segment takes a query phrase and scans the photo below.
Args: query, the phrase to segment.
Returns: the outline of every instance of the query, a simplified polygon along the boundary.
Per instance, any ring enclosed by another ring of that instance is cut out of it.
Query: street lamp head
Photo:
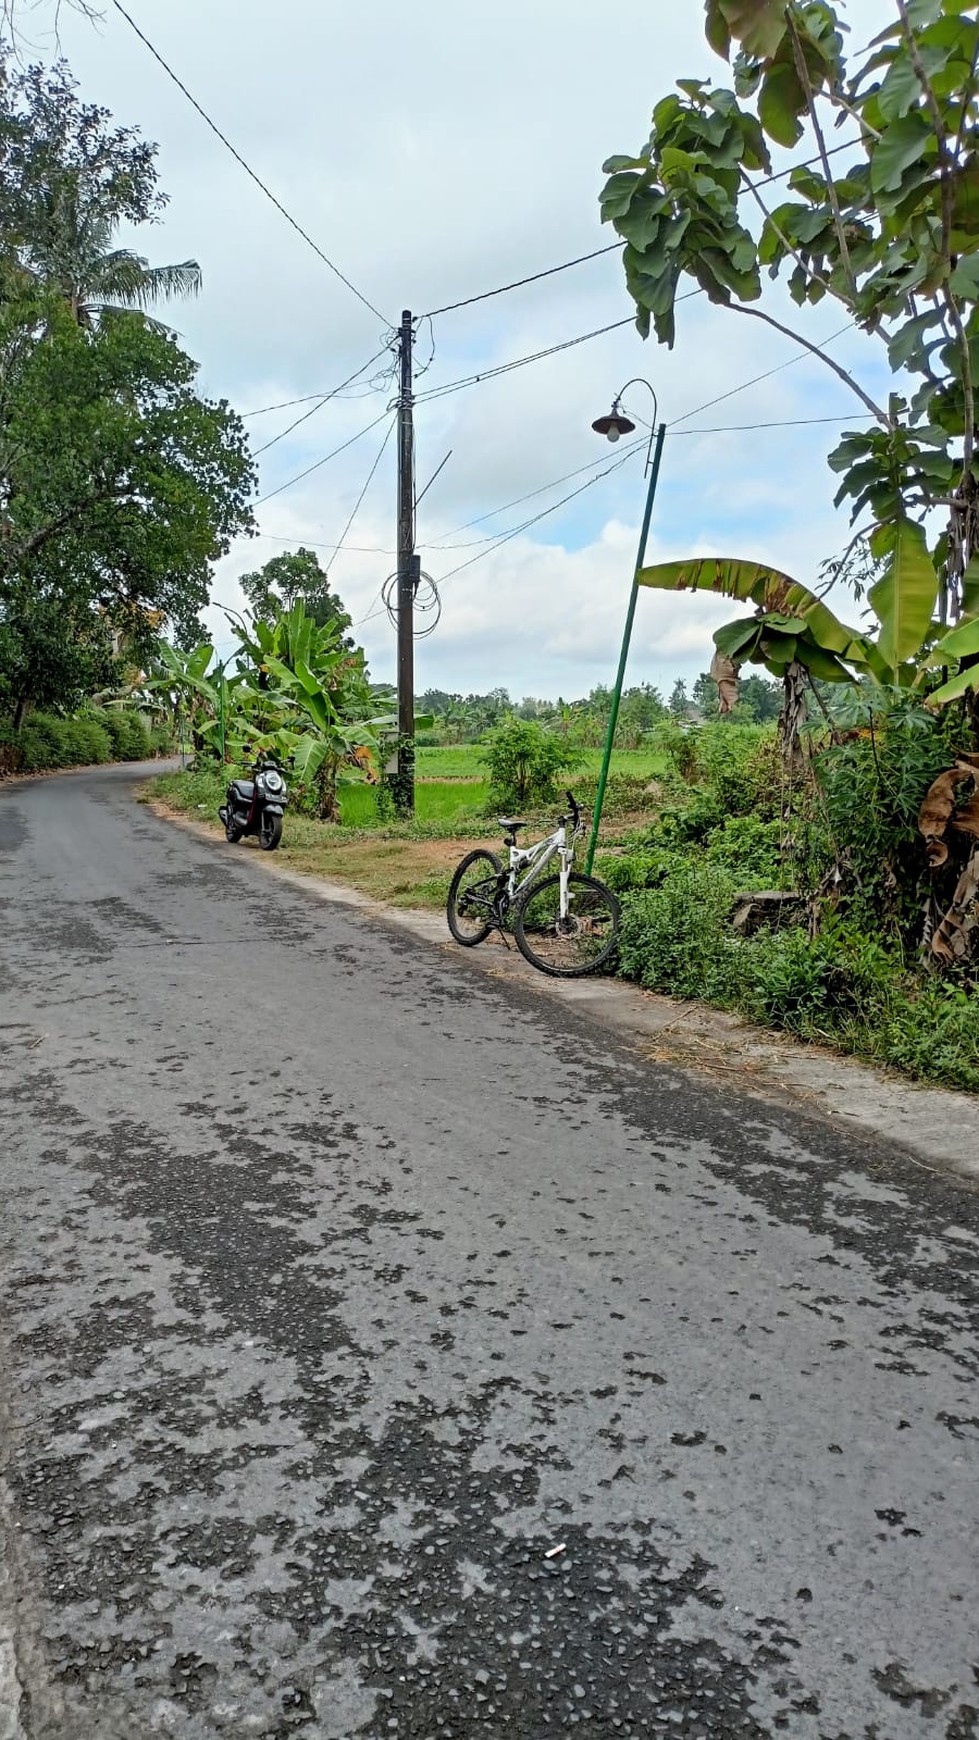
[[[619,440],[620,436],[630,434],[635,428],[635,423],[623,414],[619,408],[619,399],[613,402],[610,413],[600,417],[593,422],[592,427],[596,432],[606,437],[613,444]]]
[[[630,386],[644,385],[653,397],[654,423],[658,418],[658,404],[656,394],[650,383],[641,377],[636,377],[625,384],[613,401],[610,413],[595,420],[592,425],[593,429],[613,443],[618,441],[621,436],[631,434],[637,425],[621,410],[621,403],[625,393]]]

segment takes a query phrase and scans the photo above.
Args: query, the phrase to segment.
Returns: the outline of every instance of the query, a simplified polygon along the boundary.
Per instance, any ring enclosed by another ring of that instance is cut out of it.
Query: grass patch
[[[397,905],[437,908],[444,906],[451,874],[468,847],[498,833],[495,822],[466,816],[464,811],[448,821],[422,813],[411,823],[333,826],[287,811],[283,841],[276,854],[277,861],[300,871],[349,884],[378,899]],[[217,769],[164,775],[148,783],[142,794],[143,802],[161,801],[168,809],[210,826],[218,837],[224,834],[216,812],[224,797],[225,781]],[[228,851],[257,850],[257,842],[249,838]],[[349,788],[372,796],[370,788]]]

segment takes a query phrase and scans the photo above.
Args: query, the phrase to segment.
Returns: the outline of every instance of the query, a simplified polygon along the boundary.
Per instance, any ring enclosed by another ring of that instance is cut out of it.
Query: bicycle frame
[[[560,909],[562,917],[566,917],[568,909],[568,881],[574,854],[574,835],[569,845],[566,825],[563,821],[553,834],[531,846],[522,848],[513,843],[509,847],[509,867],[506,886],[508,903],[512,905],[518,896],[523,894],[556,856],[560,856]],[[525,875],[519,876],[520,869],[527,867]]]

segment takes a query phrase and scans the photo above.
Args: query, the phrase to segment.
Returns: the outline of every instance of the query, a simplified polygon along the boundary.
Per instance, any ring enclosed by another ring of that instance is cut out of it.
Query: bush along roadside
[[[65,717],[39,712],[29,715],[18,733],[9,727],[0,726],[0,776],[31,773],[113,762],[147,760],[169,752],[171,746],[169,732],[150,729],[141,715],[131,709],[91,708],[72,716]]]
[[[622,855],[600,858],[599,873],[619,892],[623,909],[619,971],[644,986],[672,996],[706,1001],[810,1041],[823,1042],[927,1080],[979,1093],[979,1022],[976,1018],[976,987],[966,971],[941,978],[925,969],[913,934],[920,910],[914,879],[925,874],[921,843],[915,836],[913,801],[904,797],[896,753],[913,762],[906,779],[909,793],[921,791],[921,757],[940,766],[946,751],[936,727],[934,743],[920,735],[914,757],[908,756],[908,723],[899,707],[893,722],[879,724],[876,743],[863,737],[825,755],[788,825],[781,812],[785,794],[774,736],[708,726],[677,746],[662,814]],[[796,891],[801,897],[781,923],[745,936],[731,924],[738,896],[764,890]]]

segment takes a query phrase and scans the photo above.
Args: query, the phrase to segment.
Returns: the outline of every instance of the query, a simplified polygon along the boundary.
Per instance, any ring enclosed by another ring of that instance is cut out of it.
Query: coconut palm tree
[[[38,282],[60,293],[81,325],[91,328],[108,312],[134,308],[142,311],[151,325],[163,327],[145,312],[152,304],[200,292],[202,274],[196,260],[156,267],[130,249],[112,247],[117,222],[96,201],[84,197],[79,177],[69,174],[58,177],[45,191],[32,213],[31,233],[19,251],[23,268]]]

